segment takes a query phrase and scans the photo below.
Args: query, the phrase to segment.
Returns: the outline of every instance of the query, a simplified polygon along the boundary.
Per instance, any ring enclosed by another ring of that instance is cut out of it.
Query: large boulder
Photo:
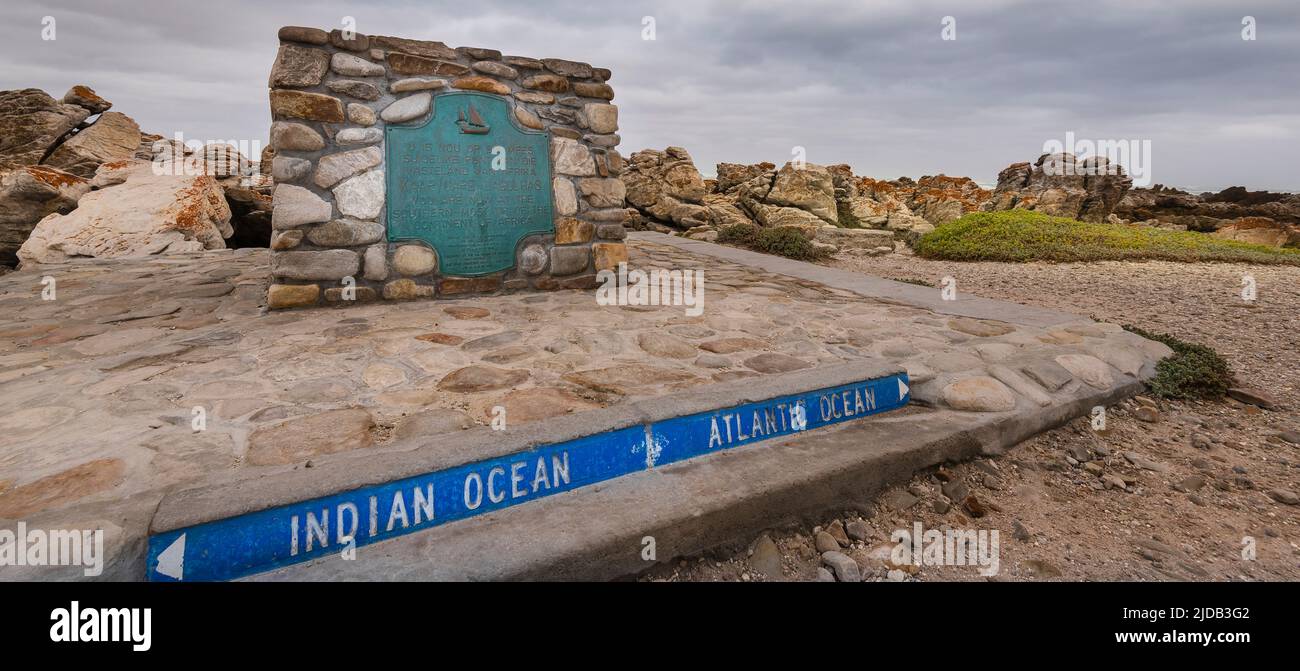
[[[64,141],[43,163],[85,178],[93,177],[97,168],[105,163],[132,158],[141,142],[141,133],[138,125],[129,117],[118,112],[104,112],[93,124]]]
[[[759,176],[775,173],[776,167],[773,163],[764,162],[756,164],[743,164],[721,163],[717,164],[716,169],[717,175],[715,187],[718,193],[727,193],[732,191],[737,187]]]
[[[87,180],[47,166],[26,166],[11,171],[0,177],[0,265],[17,265],[16,253],[38,222],[45,217],[54,213],[65,214],[75,208],[79,199],[92,188]]]
[[[868,228],[885,226],[891,215],[898,213],[910,215],[910,210],[902,196],[906,193],[896,183],[865,177],[857,177],[853,175],[850,167],[846,165],[830,166],[835,176],[836,197],[840,222],[843,226]]]
[[[1091,156],[1079,161],[1072,153],[1042,154],[1033,165],[1026,163],[1012,164],[999,173],[997,184],[992,195],[980,208],[986,211],[1024,209],[1091,222],[1104,222],[1132,185],[1132,181],[1125,173],[1122,166],[1110,164],[1106,157]]]
[[[172,140],[156,138],[152,143],[146,157],[166,171],[190,175],[204,174],[214,178],[224,194],[231,213],[230,223],[234,232],[226,241],[227,246],[233,248],[270,246],[271,222],[273,179],[264,169],[269,171],[268,151],[261,151],[262,166],[246,157],[234,145],[219,143],[207,144],[200,148],[190,147]]]
[[[906,195],[906,201],[911,212],[936,226],[959,218],[965,214],[979,210],[993,193],[981,187],[968,177],[952,177],[941,174],[934,176],[924,176],[918,179]]]
[[[57,101],[43,91],[32,88],[19,90],[0,91],[0,170],[38,164],[64,137],[90,116],[91,111],[81,106]]]
[[[1216,229],[1212,236],[1220,238],[1275,247],[1300,247],[1300,226],[1283,223],[1264,217],[1243,217],[1235,220],[1225,220],[1225,224]]]
[[[769,191],[763,200],[765,204],[786,208],[795,208],[814,216],[828,224],[834,225],[838,223],[838,217],[835,195],[834,179],[830,170],[825,167],[808,163],[797,165],[789,161],[777,173]]]
[[[155,174],[154,164],[124,161],[104,165],[100,171],[114,175],[107,182],[116,184],[84,195],[75,210],[65,215],[53,214],[41,220],[17,253],[21,261],[39,263],[62,262],[74,257],[109,258],[224,248],[224,239],[233,233],[230,223],[231,211],[221,190],[212,176]]]
[[[834,177],[829,169],[823,166],[806,163],[799,167],[789,161],[780,170],[754,171],[756,176],[730,189],[729,194],[735,196],[737,208],[763,227],[794,227],[803,230],[810,238],[816,235],[816,230],[822,227],[835,225],[839,219],[835,197]],[[757,164],[758,169],[765,164]]]
[[[74,85],[63,97],[62,102],[68,104],[79,106],[87,110],[92,114],[100,114],[112,108],[112,103],[99,96],[94,90],[84,85]]]
[[[620,176],[625,185],[627,202],[639,212],[650,219],[683,228],[707,224],[706,208],[702,204],[707,191],[703,179],[686,150],[679,147],[669,147],[664,150],[644,150],[631,155],[625,168]]]

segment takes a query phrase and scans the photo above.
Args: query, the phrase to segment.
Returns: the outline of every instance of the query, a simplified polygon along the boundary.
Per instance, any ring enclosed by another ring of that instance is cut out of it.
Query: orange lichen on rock
[[[85,179],[57,169],[46,166],[34,165],[36,166],[27,166],[23,168],[34,178],[41,182],[56,188],[66,186],[87,183]]]

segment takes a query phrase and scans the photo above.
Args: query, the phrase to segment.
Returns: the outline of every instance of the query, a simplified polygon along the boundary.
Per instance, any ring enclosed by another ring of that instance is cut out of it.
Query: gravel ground
[[[642,576],[646,580],[829,580],[819,552],[834,547],[855,560],[865,580],[1300,580],[1300,507],[1278,501],[1300,486],[1300,268],[1235,264],[1183,264],[1168,262],[1116,262],[1064,264],[963,263],[928,261],[904,252],[875,257],[838,256],[827,265],[939,287],[944,277],[954,278],[958,292],[1070,311],[1210,345],[1229,360],[1240,382],[1265,391],[1277,404],[1273,412],[1239,402],[1172,402],[1141,397],[1107,409],[1105,431],[1095,431],[1087,416],[1025,442],[1002,456],[923,472],[872,501],[847,501],[841,514],[795,528],[774,528],[746,546],[679,560]],[[999,543],[997,574],[988,577],[975,566],[932,566],[924,551],[918,563],[896,549],[890,535],[919,523],[927,530],[997,530]],[[1257,296],[1253,303],[1242,300],[1243,278],[1253,278]]]

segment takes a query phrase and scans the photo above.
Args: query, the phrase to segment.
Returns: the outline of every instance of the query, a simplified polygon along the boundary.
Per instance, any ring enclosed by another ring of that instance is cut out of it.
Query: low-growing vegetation
[[[1152,333],[1131,325],[1124,325],[1123,328],[1145,338],[1163,343],[1173,349],[1173,354],[1157,363],[1155,377],[1147,383],[1153,394],[1160,397],[1172,399],[1215,399],[1223,397],[1233,382],[1233,375],[1226,360],[1210,347],[1185,341],[1167,334]]]
[[[747,248],[756,251],[804,261],[815,261],[827,258],[831,254],[826,250],[816,247],[799,229],[792,227],[764,228],[743,224],[737,224],[721,228],[716,242]]]
[[[1178,231],[1124,224],[1090,223],[1023,210],[971,213],[938,227],[920,238],[915,245],[916,254],[924,258],[959,261],[1048,262],[1071,262],[1117,260],[1163,260],[1189,262],[1209,261],[1300,265],[1300,250],[1271,247],[1216,238],[1204,233]]]

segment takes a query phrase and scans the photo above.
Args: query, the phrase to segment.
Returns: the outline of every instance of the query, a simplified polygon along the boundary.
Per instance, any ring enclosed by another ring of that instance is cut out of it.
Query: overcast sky
[[[149,132],[204,140],[233,139],[265,143],[270,120],[265,86],[282,24],[337,28],[345,16],[355,17],[358,31],[498,49],[508,54],[578,60],[612,69],[625,155],[646,147],[685,146],[706,175],[717,162],[788,162],[795,146],[805,147],[809,163],[850,163],[857,174],[886,178],[943,173],[989,183],[1009,163],[1036,159],[1049,139],[1150,140],[1150,181],[1206,190],[1241,184],[1256,189],[1300,191],[1300,3],[1294,0],[1142,2],[1136,0],[778,1],[416,0],[287,2],[279,0],[6,0],[0,35],[0,89],[39,87],[59,98],[72,84],[88,84]],[[1257,40],[1242,40],[1243,16],[1254,16]],[[55,17],[56,40],[42,41],[42,19]],[[946,16],[955,19],[956,40],[941,39]],[[654,17],[655,40],[643,40],[643,17]]]

